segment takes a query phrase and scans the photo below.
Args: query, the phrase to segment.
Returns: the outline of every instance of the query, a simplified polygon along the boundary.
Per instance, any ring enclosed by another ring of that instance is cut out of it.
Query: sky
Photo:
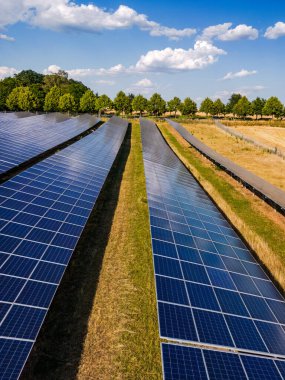
[[[198,103],[207,96],[226,101],[233,92],[238,92],[252,99],[258,96],[266,98],[275,95],[285,102],[284,76],[285,60],[285,0],[241,0],[237,1],[219,0],[181,0],[177,1],[163,0],[126,1],[46,0],[0,0],[0,79],[14,74],[22,70],[31,69],[45,74],[57,72],[60,68],[66,70],[71,78],[81,81],[96,92],[114,97],[120,89],[127,93],[142,94],[149,98],[153,92],[159,92],[167,101],[176,96],[182,99],[189,96]]]

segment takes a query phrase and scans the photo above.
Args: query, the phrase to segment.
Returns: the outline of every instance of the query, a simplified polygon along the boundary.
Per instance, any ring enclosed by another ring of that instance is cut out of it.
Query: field
[[[256,147],[251,144],[229,135],[218,128],[214,124],[211,120],[195,121],[197,120],[191,120],[181,123],[188,131],[207,145],[221,154],[230,159],[239,165],[244,167],[250,171],[263,178],[274,185],[285,191],[285,178],[283,174],[285,170],[285,160],[280,157],[276,156]],[[276,140],[281,130],[285,137],[285,128],[284,131],[280,128],[272,127],[270,131]],[[248,135],[247,132],[251,127],[242,127],[244,132],[243,133]],[[279,144],[284,144],[283,142]]]
[[[283,127],[272,126],[264,125],[258,123],[254,125],[249,126],[240,124],[236,126],[232,126],[233,129],[241,133],[246,136],[251,138],[258,142],[259,142],[273,148],[276,148],[285,154],[285,128]]]

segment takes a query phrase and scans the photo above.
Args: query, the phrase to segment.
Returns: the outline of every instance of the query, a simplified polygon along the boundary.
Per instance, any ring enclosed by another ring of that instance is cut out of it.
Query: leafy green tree
[[[15,80],[16,80],[17,86],[30,86],[34,84],[41,84],[43,83],[44,75],[36,72],[32,70],[24,70],[14,76]]]
[[[58,111],[59,107],[59,102],[61,95],[61,91],[59,87],[55,85],[56,86],[53,86],[47,94],[46,93],[44,104],[44,111],[49,112],[53,112]]]
[[[111,109],[113,104],[112,101],[107,95],[103,94],[95,99],[95,108],[99,113],[103,112],[103,114],[106,110]]]
[[[122,91],[120,91],[116,96],[114,100],[114,107],[116,111],[120,114],[120,113],[124,113],[126,114],[130,112],[131,110],[131,99]]]
[[[175,97],[169,101],[168,102],[167,104],[169,112],[171,113],[174,112],[174,116],[176,117],[176,114],[179,109],[181,105],[181,100],[177,97]]]
[[[23,111],[32,111],[36,109],[37,109],[38,103],[37,104],[37,99],[29,87],[20,87],[21,89],[18,96],[18,107]]]
[[[213,115],[215,114],[214,105],[213,101],[209,98],[207,96],[202,102],[200,108],[200,112],[202,112],[206,113],[207,117],[209,114]]]
[[[265,99],[257,97],[256,99],[252,101],[251,106],[253,115],[257,116],[256,117],[257,120],[258,116],[263,116],[263,109],[265,105],[266,101]]]
[[[82,97],[86,92],[86,91],[90,90],[89,88],[85,86],[82,82],[73,80],[74,79],[70,79],[67,85],[63,86],[63,93],[69,93],[73,96],[78,107],[79,109],[80,101],[80,100]]]
[[[230,98],[226,106],[226,112],[229,113],[233,113],[233,109],[234,107],[237,103],[242,97],[242,95],[237,93],[233,93]]]
[[[67,91],[69,82],[67,77],[63,75],[61,75],[57,73],[58,74],[53,74],[45,75],[44,78],[44,82],[43,86],[44,90],[46,93],[49,92],[52,87],[56,86],[60,88],[65,93],[69,92]]]
[[[248,100],[246,96],[243,96],[236,104],[233,109],[233,113],[241,117],[245,117],[251,114],[252,112],[251,106],[251,102]]]
[[[214,115],[220,116],[218,115],[222,114],[224,115],[226,112],[226,108],[225,104],[220,100],[222,99],[218,99],[214,101],[213,105],[214,111]]]
[[[41,111],[43,110],[45,99],[45,95],[46,95],[43,89],[42,84],[31,84],[29,87],[35,98],[36,106],[35,110]]]
[[[0,111],[6,110],[7,109],[6,102],[7,98],[14,88],[17,87],[15,78],[8,77],[1,80],[0,81]]]
[[[276,97],[272,96],[274,97],[270,97],[266,102],[263,109],[263,114],[272,116],[272,118],[277,117],[281,117],[284,113],[284,109],[283,105],[280,100]]]
[[[153,115],[158,116],[163,114],[166,110],[166,103],[159,93],[154,93],[151,97],[148,102],[148,111]]]
[[[83,95],[80,100],[80,110],[83,112],[89,113],[93,113],[95,109],[95,99],[96,99],[94,94],[91,90],[87,90]]]
[[[65,94],[60,97],[58,107],[60,111],[64,112],[68,112],[68,113],[72,112],[76,112],[77,108],[75,100],[73,95],[72,95],[68,93],[66,94]]]
[[[179,109],[183,116],[184,115],[194,115],[197,111],[197,105],[193,100],[188,97],[184,99],[184,100],[181,104],[179,108]]]
[[[8,109],[12,111],[16,111],[20,110],[19,103],[19,96],[23,89],[23,87],[15,87],[8,96],[6,100],[6,105]]]
[[[135,96],[132,102],[132,106],[133,110],[139,112],[141,117],[143,112],[147,109],[148,102],[146,98],[145,97],[141,95],[136,95],[138,96]]]

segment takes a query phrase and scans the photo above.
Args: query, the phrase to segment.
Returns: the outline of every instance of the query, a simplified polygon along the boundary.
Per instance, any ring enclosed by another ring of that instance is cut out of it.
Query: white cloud
[[[218,48],[211,43],[206,41],[196,41],[194,47],[187,50],[183,49],[176,49],[168,48],[161,50],[152,50],[141,56],[139,60],[134,67],[134,70],[138,72],[172,72],[187,71],[204,68],[212,64],[218,60],[218,56],[226,54],[224,50]]]
[[[244,96],[250,97],[255,95],[255,94],[264,90],[265,88],[264,86],[260,85],[256,85],[252,86],[246,86],[237,88],[231,91],[229,90],[222,90],[215,93],[212,98],[214,99],[218,99],[219,97],[222,101],[226,102],[230,97],[233,93],[238,93]]]
[[[225,80],[229,80],[237,78],[241,78],[257,74],[257,71],[255,70],[250,71],[248,70],[243,69],[239,71],[234,73],[235,72],[230,72],[225,75],[222,79]]]
[[[136,84],[135,82],[135,86],[139,87],[150,88],[148,87],[153,87],[154,85],[152,81],[146,78],[145,78],[141,80],[139,80]]]
[[[57,31],[65,30],[66,31],[72,30],[90,32],[100,32],[104,30],[108,30],[125,29],[135,27],[148,32],[153,36],[165,36],[173,40],[191,36],[196,33],[196,30],[190,28],[180,29],[170,28],[148,19],[146,15],[140,14],[133,9],[125,5],[121,5],[114,11],[109,11],[99,7],[92,3],[86,4],[82,3],[78,4],[70,0],[0,0],[1,9],[0,22],[0,27],[4,27],[22,21],[28,24],[39,27]]]
[[[15,38],[12,37],[5,34],[0,34],[0,41],[1,39],[6,41],[13,42],[15,41]]]
[[[80,79],[85,77],[100,76],[112,76],[130,74],[143,74],[149,72],[161,73],[164,72],[171,73],[188,71],[202,69],[216,62],[219,56],[227,54],[224,50],[220,49],[207,41],[196,41],[194,47],[187,50],[183,49],[178,49],[166,48],[162,50],[153,50],[148,52],[140,57],[136,64],[127,67],[121,64],[118,64],[109,68],[87,68],[66,70],[70,77]],[[56,65],[52,65],[43,71],[46,73],[56,72],[61,68]]]
[[[150,80],[146,78],[144,78],[135,83],[130,87],[124,90],[127,92],[137,94],[147,95],[153,92],[157,85],[155,84]]]
[[[58,70],[62,70],[60,69],[62,68],[56,65],[50,65],[47,69],[43,70],[43,72],[45,75],[50,74],[56,74],[60,71]]]
[[[231,28],[233,24],[229,22],[229,23],[220,24],[208,27],[203,30],[202,34],[199,39],[210,41],[213,39],[217,39],[223,41],[232,41],[236,40],[245,39],[253,40],[257,39],[259,34],[258,30],[250,26],[243,24],[238,25],[234,28]]]
[[[2,79],[6,77],[13,76],[13,75],[18,73],[19,71],[16,69],[11,67],[1,66],[0,67],[0,79]]]
[[[273,26],[268,27],[264,35],[267,39],[276,39],[280,37],[285,36],[285,23],[283,22],[278,22]]]

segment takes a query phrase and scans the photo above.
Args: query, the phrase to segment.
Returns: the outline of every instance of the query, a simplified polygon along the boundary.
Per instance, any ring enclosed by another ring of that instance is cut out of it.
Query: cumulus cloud
[[[115,81],[109,80],[104,80],[102,79],[97,81],[94,83],[105,85],[111,86],[115,85]]]
[[[191,36],[196,33],[196,30],[191,28],[179,29],[171,28],[163,26],[156,22],[149,20],[147,16],[139,13],[127,6],[121,5],[114,11],[109,11],[99,7],[92,3],[86,4],[82,3],[78,4],[70,0],[18,0],[14,1],[0,0],[1,7],[0,24],[2,28],[8,25],[14,24],[20,21],[39,27],[57,31],[68,31],[72,30],[90,32],[99,32],[106,30],[125,29],[135,27],[148,32],[153,36],[165,36],[173,40]]]
[[[157,73],[167,72],[168,73],[181,72],[202,69],[216,62],[219,56],[227,54],[224,50],[220,49],[207,41],[196,41],[194,47],[187,50],[183,49],[178,49],[166,48],[162,50],[152,50],[141,56],[135,64],[128,67],[121,64],[118,64],[109,68],[87,68],[66,70],[70,77],[79,79],[81,78],[95,76],[112,76],[130,74]],[[57,71],[61,68],[55,64],[48,67],[50,68],[44,70],[44,73],[52,73],[54,69]]]
[[[0,66],[0,79],[2,79],[6,77],[13,76],[13,75],[18,73],[19,71],[16,69],[12,67]]]
[[[258,30],[250,26],[243,24],[238,25],[232,29],[232,23],[228,22],[229,23],[220,24],[208,27],[203,30],[202,34],[198,39],[206,40],[210,41],[214,39],[217,39],[221,41],[232,41],[236,40],[245,39],[253,40],[257,39],[259,34]]]
[[[273,26],[268,27],[264,35],[267,39],[276,39],[280,37],[285,36],[285,23],[283,22],[278,22]]]
[[[61,69],[62,68],[56,65],[50,65],[48,68],[43,70],[43,74],[47,75],[48,74],[57,74]]]
[[[0,34],[0,41],[1,39],[6,41],[13,42],[15,41],[15,38],[12,37],[5,34]]]
[[[127,92],[137,94],[147,95],[153,92],[153,90],[157,87],[150,79],[144,78],[135,83],[131,86],[128,88],[124,90]]]
[[[198,69],[202,69],[212,64],[217,61],[219,56],[227,53],[223,50],[218,48],[211,43],[206,41],[196,41],[194,47],[187,50],[183,49],[176,49],[168,48],[161,50],[152,50],[141,56],[139,60],[134,67],[135,71],[140,72],[173,72],[186,71]]]
[[[250,71],[248,70],[243,69],[237,72],[230,72],[225,75],[222,79],[225,80],[230,80],[232,79],[241,78],[257,74],[257,71],[255,70]]]

